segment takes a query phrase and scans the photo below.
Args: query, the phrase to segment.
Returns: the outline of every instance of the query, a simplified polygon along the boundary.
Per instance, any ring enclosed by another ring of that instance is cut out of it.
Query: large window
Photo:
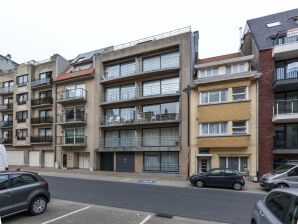
[[[43,137],[51,137],[52,135],[52,129],[50,128],[39,128],[38,131],[38,136]]]
[[[26,85],[28,81],[28,74],[24,75],[22,75],[17,77],[17,85],[19,86]]]
[[[105,131],[104,134],[104,146],[107,147],[133,147],[137,146],[136,130],[124,130],[118,131]]]
[[[298,58],[294,59],[292,59],[287,61],[279,62],[275,64],[275,79],[278,80],[286,79],[297,78],[298,76]]]
[[[201,130],[200,135],[203,136],[210,136],[223,135],[227,135],[227,123],[229,122],[216,122],[212,123],[203,123],[199,126],[201,126]]]
[[[249,98],[247,96],[247,87],[235,87],[233,88],[232,89],[232,95],[233,101],[247,100],[245,99]]]
[[[28,99],[28,93],[21,93],[23,94],[19,94],[15,95],[17,96],[17,102],[20,106],[22,104],[26,104],[26,103]]]
[[[127,76],[135,73],[136,71],[136,64],[133,60],[132,62],[121,63],[119,64],[108,66],[105,67],[105,78],[110,79],[122,76]]]
[[[26,122],[26,120],[28,117],[28,111],[20,111],[16,112],[17,123],[22,123]]]
[[[144,152],[144,168],[143,166],[144,171],[163,172],[178,172],[179,170],[179,153],[177,152]]]
[[[131,123],[135,118],[135,108],[133,107],[129,108],[125,108],[109,109],[105,110],[105,120],[106,124],[110,124],[125,123]]]
[[[292,202],[293,199],[290,194],[289,194],[282,192],[273,192],[267,197],[265,202],[266,206],[269,210],[275,217],[281,221],[282,221],[282,218],[288,207]]]
[[[200,78],[204,78],[208,77],[217,76],[219,75],[218,70],[218,68],[207,68],[209,69],[200,70],[199,75]]]
[[[296,123],[294,124],[285,124],[275,125],[275,144],[274,148],[277,149],[298,149],[298,124]]]
[[[171,94],[179,92],[179,77],[175,77],[173,78],[168,78],[160,80],[149,81],[143,82],[143,96],[147,96],[165,94]]]
[[[143,143],[142,141],[143,146],[178,146],[179,144],[179,128],[177,127],[172,127],[170,128],[159,128],[147,129],[143,129]]]
[[[131,85],[126,85],[114,87],[106,88],[105,93],[105,102],[111,102],[115,101],[132,99],[136,97],[136,89],[135,84],[129,84]]]
[[[7,98],[3,98],[3,105],[7,105],[7,106],[11,105],[12,106],[11,104],[13,104],[13,97],[5,97]]]
[[[27,134],[27,129],[16,129],[16,134],[17,140],[26,140]]]
[[[69,108],[65,108],[64,120],[65,122],[80,121],[85,121],[85,107],[67,107]]]
[[[3,88],[6,88],[13,87],[14,83],[12,80],[10,81],[3,82]]]
[[[232,134],[235,135],[241,135],[248,134],[248,122],[246,121],[233,121],[232,124]]]
[[[65,129],[64,133],[65,143],[66,144],[76,144],[85,143],[85,132],[84,128],[74,128],[72,129]]]
[[[11,114],[4,114],[3,117],[3,122],[9,124],[11,123],[12,125],[13,119],[13,115]]]
[[[151,57],[145,58],[143,60],[143,71],[150,71],[154,70],[170,68],[177,67],[180,65],[179,59],[180,61],[179,52],[172,52],[174,53],[169,53]]]
[[[50,90],[48,91],[43,91],[39,92],[39,98],[42,99],[47,99],[52,97],[52,91]]]
[[[241,172],[241,173],[245,173],[247,174],[249,173],[249,169],[248,162],[249,158],[247,157],[239,157],[235,156],[237,157],[221,157],[219,158],[220,162],[220,168],[227,168],[237,170]]]
[[[143,119],[152,121],[152,120],[156,121],[167,120],[173,120],[178,119],[179,115],[179,102],[172,102],[170,103],[159,104],[149,105],[143,106],[143,115],[142,117]]]
[[[224,90],[220,90],[205,92],[201,92],[201,104],[210,104],[214,103],[227,102],[227,96],[228,90],[226,89],[222,89]]]
[[[86,97],[86,90],[85,85],[83,82],[82,84],[78,84],[65,86],[65,98],[69,98],[82,97]]]

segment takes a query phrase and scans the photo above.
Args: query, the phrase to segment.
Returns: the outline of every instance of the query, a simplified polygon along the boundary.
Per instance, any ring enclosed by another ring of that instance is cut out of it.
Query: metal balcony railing
[[[135,113],[137,112],[133,112],[131,113],[116,115],[107,115],[103,117],[100,118],[101,124],[107,126],[113,126],[129,124],[140,124],[153,123],[162,122],[179,121],[179,113],[171,113],[159,114],[152,112],[141,112]]]
[[[51,97],[45,97],[47,98],[42,98],[32,99],[31,102],[31,106],[35,106],[47,104],[53,104],[53,98]]]
[[[53,117],[49,116],[45,116],[47,117],[39,117],[31,118],[31,124],[40,124],[49,123],[53,123]]]
[[[17,136],[17,140],[22,140],[23,141],[27,139],[27,137],[25,136]]]
[[[49,142],[52,142],[53,140],[52,136],[32,136],[30,137],[31,143]]]
[[[273,46],[274,44],[275,46],[278,45],[289,44],[291,43],[298,42],[298,35],[293,35],[291,36],[286,36],[275,38],[277,39],[273,42]]]
[[[25,123],[27,119],[28,118],[17,118],[17,123]]]
[[[9,127],[13,125],[13,121],[11,120],[6,121],[0,122],[0,128]]]
[[[277,102],[276,102],[273,108],[273,113],[274,115],[287,114],[291,114],[298,113],[298,100],[282,100]]]
[[[277,68],[275,71],[275,81],[281,80],[288,79],[298,78],[298,72],[297,68],[296,70],[287,71],[287,69],[285,68]]]
[[[87,122],[87,113],[71,113],[67,114],[58,114],[57,117],[57,121],[55,122],[60,123],[66,123],[83,122]]]
[[[65,146],[70,145],[86,145],[87,140],[87,136],[79,135],[75,135],[77,136],[56,136],[56,142],[57,140],[56,144],[59,145]]]
[[[76,100],[82,99],[83,100],[87,100],[87,90],[85,89],[79,88],[77,89],[68,90],[62,91],[57,93],[56,97],[57,101],[61,101]]]
[[[0,105],[0,111],[11,110],[13,109],[13,103],[10,103],[6,104]]]
[[[14,86],[8,86],[10,87],[6,87],[0,88],[0,94],[12,93],[14,89]]]
[[[34,87],[45,85],[49,85],[52,84],[52,78],[42,78],[44,79],[39,79],[32,81],[32,82],[31,86]]]
[[[12,138],[1,138],[0,140],[1,144],[12,144]]]

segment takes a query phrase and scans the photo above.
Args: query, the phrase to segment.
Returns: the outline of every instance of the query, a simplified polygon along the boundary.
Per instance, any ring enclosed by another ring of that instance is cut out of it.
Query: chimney
[[[10,58],[12,58],[10,54],[7,54],[5,57],[10,60],[12,59]]]

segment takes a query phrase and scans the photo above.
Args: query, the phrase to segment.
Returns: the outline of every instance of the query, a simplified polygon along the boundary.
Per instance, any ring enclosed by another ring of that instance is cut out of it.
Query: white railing
[[[274,115],[285,114],[291,114],[298,113],[298,100],[282,100],[277,102],[276,102],[273,108],[273,113]]]

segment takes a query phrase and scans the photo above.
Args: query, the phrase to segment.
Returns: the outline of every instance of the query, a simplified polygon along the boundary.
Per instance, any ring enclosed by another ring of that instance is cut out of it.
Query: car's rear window
[[[33,175],[27,174],[12,174],[10,177],[10,187],[16,187],[25,185],[30,184],[36,182],[37,182],[37,180]]]
[[[286,165],[281,166],[271,172],[274,173],[278,174],[283,173],[294,167],[295,165],[290,164],[286,164]]]
[[[0,177],[0,190],[6,189],[8,186],[9,176],[4,174],[1,174]]]
[[[265,201],[266,206],[277,219],[281,220],[283,215],[286,210],[288,205],[291,204],[292,200],[292,198],[290,194],[279,192],[272,192],[266,199],[266,203]]]

